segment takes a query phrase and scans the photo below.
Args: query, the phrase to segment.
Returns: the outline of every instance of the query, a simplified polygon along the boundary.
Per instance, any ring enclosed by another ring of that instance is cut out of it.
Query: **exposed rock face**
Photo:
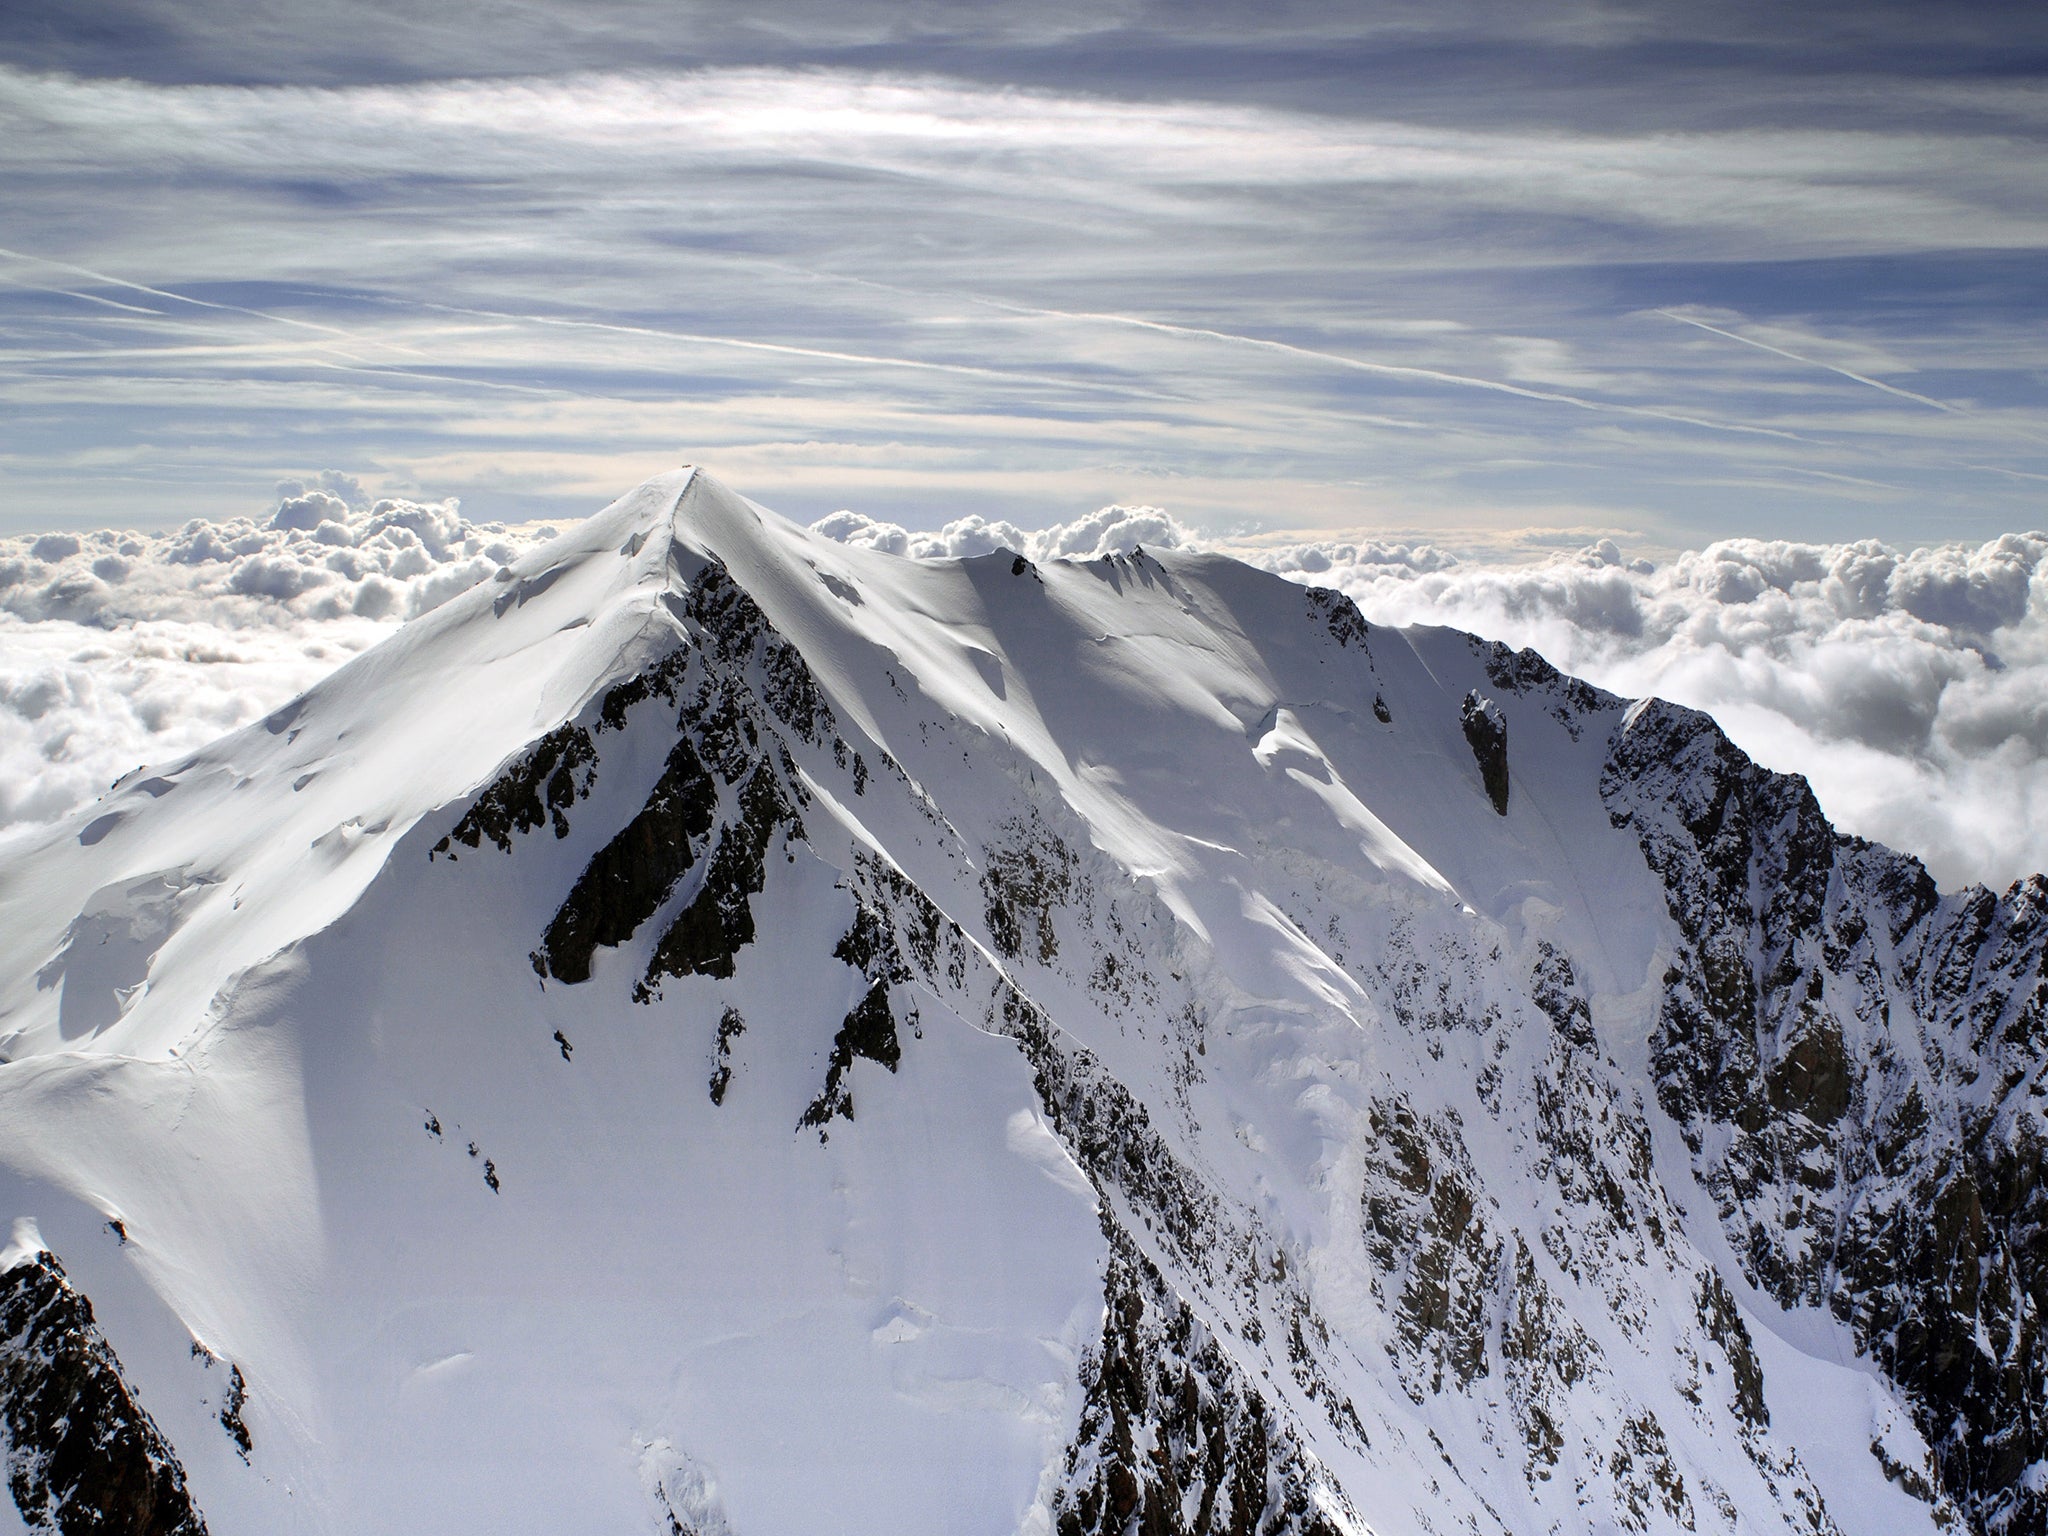
[[[1509,802],[1509,777],[1506,722],[1497,705],[1474,691],[1466,695],[1461,712],[1461,721],[1465,737],[1479,766],[1485,791],[1497,814],[1506,816]]]
[[[503,852],[510,852],[513,834],[529,832],[551,822],[558,839],[570,831],[566,811],[589,792],[596,756],[590,731],[573,725],[562,727],[535,744],[514,766],[478,796],[450,833],[435,846],[433,854],[455,857],[450,844],[457,842],[475,850],[487,838]]]
[[[1983,1531],[2048,1529],[2048,1492],[2030,1472],[2048,1453],[2048,1365],[2048,1193],[2041,1184],[2048,1035],[2048,884],[2035,877],[1998,896],[1979,888],[1942,898],[1918,862],[1832,831],[1803,780],[1758,769],[1705,716],[1651,701],[1615,737],[1603,786],[1616,823],[1634,828],[1685,942],[1670,971],[1652,1049],[1659,1097],[1684,1130],[1749,1278],[1787,1303],[1827,1306],[1914,1401],[1945,1489]]]
[[[984,920],[998,952],[1011,959],[1030,951],[1041,963],[1052,963],[1058,956],[1058,936],[1050,914],[1071,899],[1075,858],[1037,815],[1029,818],[1013,818],[1003,827],[1003,838],[988,849],[981,884],[985,899]]]
[[[762,890],[767,847],[778,833],[803,836],[794,804],[804,793],[786,748],[771,759],[762,746],[783,732],[814,746],[830,736],[843,757],[830,711],[800,654],[772,629],[756,603],[712,560],[688,589],[682,641],[664,660],[607,692],[589,725],[567,725],[537,744],[482,792],[433,854],[451,854],[451,840],[476,848],[485,836],[509,853],[514,835],[533,831],[553,817],[557,837],[567,835],[566,808],[588,793],[596,765],[595,737],[624,729],[635,713],[656,704],[674,707],[675,736],[663,770],[641,810],[593,856],[557,910],[531,960],[538,975],[573,984],[588,981],[597,950],[622,945],[666,907],[695,865],[706,864],[693,895],[671,915],[636,995],[644,1001],[657,996],[662,978],[697,974],[731,976],[735,953],[755,938],[750,899]],[[858,794],[865,788],[866,763],[854,758]]]
[[[874,1061],[894,1073],[902,1055],[886,980],[876,979],[860,1002],[848,1013],[832,1044],[823,1091],[804,1112],[799,1124],[822,1128],[835,1116],[854,1117],[854,1101],[844,1080],[856,1057]]]
[[[119,1362],[99,1330],[89,1301],[71,1286],[54,1254],[42,1250],[0,1275],[0,1423],[5,1429],[9,1490],[27,1526],[61,1536],[204,1536],[206,1524],[189,1499],[182,1466],[149,1415],[136,1403],[121,1374]]]
[[[1306,590],[1307,605],[1312,619],[1323,624],[1340,647],[1365,649],[1369,644],[1370,627],[1351,598],[1332,589],[1312,587]]]
[[[722,1013],[716,1039],[713,1069],[707,1084],[709,1100],[715,1105],[723,1105],[734,1075],[734,1045],[746,1028],[744,1019],[737,1008],[727,1005]]]
[[[570,983],[588,980],[595,949],[622,944],[658,908],[695,860],[694,848],[709,834],[717,802],[716,786],[702,764],[689,737],[679,738],[644,808],[591,861],[550,924],[536,958],[536,969]]]
[[[732,975],[735,954],[756,937],[750,899],[764,888],[766,850],[779,830],[800,836],[800,825],[784,797],[773,768],[765,762],[755,765],[739,792],[738,817],[722,828],[699,891],[666,930],[649,964],[639,995],[644,999],[664,976],[704,974],[725,977]]]
[[[1533,649],[1516,651],[1499,642],[1488,642],[1472,636],[1468,644],[1484,663],[1488,681],[1501,690],[1543,702],[1547,714],[1560,725],[1572,740],[1578,741],[1588,726],[1603,722],[1618,701],[1614,697],[1577,678],[1565,675]]]
[[[1223,1347],[1122,1231],[1111,1224],[1106,1319],[1101,1344],[1081,1365],[1086,1395],[1079,1432],[1065,1454],[1065,1481],[1055,1504],[1056,1536],[1120,1536],[1135,1530],[1145,1536],[1339,1536],[1341,1528],[1323,1506],[1335,1497],[1297,1436],[1245,1379]]]

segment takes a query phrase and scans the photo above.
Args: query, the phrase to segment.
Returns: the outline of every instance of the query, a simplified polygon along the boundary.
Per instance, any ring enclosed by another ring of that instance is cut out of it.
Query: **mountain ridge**
[[[1382,631],[1344,600],[1212,557],[1144,554],[1041,568],[1013,554],[925,566],[829,544],[686,471],[657,479],[248,733],[118,792],[16,865],[0,895],[34,965],[0,980],[1,1189],[54,1233],[150,1394],[189,1391],[188,1343],[245,1380],[253,1451],[188,1413],[165,1427],[217,1528],[347,1528],[430,1512],[459,1528],[545,1529],[571,1506],[616,1529],[789,1531],[829,1504],[855,1529],[1151,1530],[1740,1529],[1770,1509],[1805,1528],[2039,1528],[2038,1429],[1925,1441],[1956,1392],[1890,1345],[1887,1388],[1856,1361],[1870,1309],[1939,1319],[1944,1280],[1872,1271],[1838,1323],[1826,1277],[1785,1286],[1773,1246],[1812,1133],[1853,1161],[1864,1112],[1971,1086],[1821,1049],[1774,1021],[1820,975],[1816,1019],[1922,924],[1982,908],[1838,838],[1689,711],[1612,699],[1522,654],[1446,631]],[[2011,951],[1951,990],[2004,1000],[1968,1050],[2008,1053],[1999,1123],[2033,1131],[2041,958],[2019,886],[1949,944]],[[2038,1381],[2036,1207],[2021,1189],[1990,1251],[2011,1282],[1970,1314],[2011,1337],[1994,1380]],[[268,881],[313,892],[245,934],[232,901]],[[586,1291],[643,1342],[637,1351],[547,1302]],[[1753,837],[1727,808],[1785,801],[1793,832]],[[501,1437],[487,1453],[448,1429],[457,1404]],[[1790,1064],[1760,1098],[1714,1084]],[[1796,893],[1744,915],[1734,889]],[[1710,765],[1672,776],[1669,763],[1703,741]],[[247,868],[221,858],[222,825],[242,836]],[[497,1295],[501,1320],[450,1298]]]

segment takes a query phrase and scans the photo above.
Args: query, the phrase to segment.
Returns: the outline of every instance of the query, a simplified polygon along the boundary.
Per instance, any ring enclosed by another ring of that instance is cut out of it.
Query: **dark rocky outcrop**
[[[238,1454],[246,1464],[253,1449],[253,1439],[244,1415],[248,1395],[246,1381],[239,1364],[230,1364],[228,1386],[218,1416],[218,1421],[236,1448]]]
[[[634,818],[592,858],[550,923],[534,959],[536,971],[572,983],[588,980],[596,947],[622,944],[659,908],[694,861],[693,847],[710,832],[717,804],[717,788],[688,736],[677,741],[647,802]]]
[[[1536,946],[1537,957],[1529,973],[1530,998],[1552,1022],[1561,1038],[1577,1049],[1590,1049],[1595,1042],[1590,1003],[1583,990],[1569,956],[1546,940],[1539,940]]]
[[[1560,671],[1532,648],[1514,650],[1500,642],[1489,642],[1473,637],[1471,643],[1483,660],[1489,682],[1500,691],[1539,701],[1576,742],[1580,738],[1588,718],[1602,711],[1616,708],[1623,702],[1615,696]]]
[[[1312,620],[1323,625],[1340,647],[1365,649],[1368,643],[1370,626],[1351,598],[1334,589],[1311,587],[1306,589],[1307,604]]]
[[[738,951],[756,938],[751,899],[765,887],[765,854],[774,835],[783,829],[800,836],[800,828],[771,767],[765,760],[757,765],[740,793],[739,817],[722,828],[697,896],[677,915],[659,941],[635,997],[647,1001],[664,977],[698,974],[732,977]]]
[[[497,779],[479,793],[453,829],[434,846],[429,857],[445,854],[454,859],[453,842],[475,850],[486,837],[503,852],[511,852],[512,835],[530,832],[552,821],[557,839],[568,835],[567,809],[588,794],[595,776],[596,750],[589,731],[573,723],[555,730],[536,743]]]
[[[789,797],[808,795],[788,751],[788,738],[848,754],[820,690],[801,654],[773,630],[758,605],[715,559],[698,568],[672,612],[683,622],[683,643],[661,661],[613,687],[601,702],[597,730],[622,729],[630,712],[653,698],[676,706],[675,740],[660,778],[643,807],[589,862],[551,921],[532,959],[538,974],[573,983],[588,980],[596,949],[624,944],[668,902],[685,876],[702,861],[700,888],[663,931],[634,997],[651,1002],[665,976],[732,976],[737,952],[756,937],[750,899],[764,888],[766,851],[778,831],[799,839],[803,831]],[[865,779],[866,764],[855,756],[856,776]]]
[[[777,633],[751,595],[738,585],[720,562],[710,559],[692,581],[684,601],[684,613],[699,630],[715,658],[731,675],[749,667],[755,672],[748,688],[782,724],[813,746],[830,739],[835,730],[834,718],[802,654]]]
[[[624,728],[629,710],[649,698],[660,697],[672,704],[690,656],[686,646],[605,692],[593,725],[567,723],[540,739],[478,793],[450,833],[432,847],[430,859],[446,854],[453,861],[455,842],[474,849],[487,838],[502,852],[511,853],[513,834],[523,835],[551,822],[557,839],[569,835],[568,808],[589,796],[596,779],[597,736]]]
[[[1368,1181],[1361,1211],[1367,1246],[1377,1270],[1396,1282],[1383,1292],[1408,1364],[1409,1391],[1415,1402],[1442,1391],[1449,1381],[1465,1387],[1488,1373],[1489,1304],[1498,1288],[1503,1242],[1480,1211],[1476,1175],[1456,1138],[1419,1119],[1404,1101],[1376,1107],[1371,1116],[1376,1162],[1382,1176]]]
[[[1474,691],[1467,694],[1461,706],[1461,726],[1480,768],[1484,789],[1497,814],[1506,816],[1509,802],[1509,778],[1506,722],[1497,705]]]
[[[714,1056],[714,1067],[708,1082],[708,1095],[713,1105],[723,1105],[733,1077],[733,1044],[746,1030],[744,1018],[736,1008],[729,1005],[724,1008],[718,1028]]]
[[[87,1299],[72,1286],[54,1255],[42,1250],[0,1275],[0,1426],[4,1426],[10,1491],[25,1525],[62,1536],[204,1536],[205,1522],[191,1502],[181,1464],[155,1423],[135,1400]],[[241,1396],[237,1393],[233,1418],[239,1424]]]
[[[872,1061],[895,1073],[902,1054],[887,981],[877,978],[844,1020],[834,1039],[823,1090],[800,1117],[799,1126],[819,1128],[822,1140],[827,1124],[835,1117],[854,1118],[854,1101],[846,1078],[856,1057]]]
[[[1034,808],[1027,816],[1012,817],[1002,827],[1002,840],[988,847],[981,883],[984,899],[984,920],[996,950],[1006,958],[1019,958],[1028,953],[1048,965],[1059,955],[1055,913],[1070,900],[1077,856]]]
[[[1054,1501],[1056,1536],[1334,1536],[1343,1528],[1326,1512],[1320,1500],[1340,1501],[1297,1436],[1123,1230],[1105,1219],[1111,1257],[1106,1272],[1106,1313],[1102,1340],[1080,1367],[1085,1396],[1079,1429],[1065,1456],[1065,1482]]]

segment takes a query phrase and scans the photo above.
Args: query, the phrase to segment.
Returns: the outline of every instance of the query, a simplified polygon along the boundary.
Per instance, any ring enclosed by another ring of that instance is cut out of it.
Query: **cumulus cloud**
[[[1317,541],[1242,554],[1288,576],[1345,590],[1375,622],[1447,624],[1538,650],[1562,668],[1628,696],[1653,694],[1714,713],[1734,739],[1767,767],[1804,773],[1837,826],[1919,855],[1947,887],[1977,879],[1997,886],[2048,866],[2048,533],[1903,550],[1874,541],[1834,544],[1725,540],[1659,565],[1628,559],[1610,539],[1534,565],[1494,565],[1430,547]]]
[[[1010,522],[971,515],[948,523],[936,532],[913,532],[895,523],[878,521],[846,509],[813,523],[812,530],[838,541],[901,556],[920,559],[963,558],[1005,549],[1037,559],[1092,559],[1113,553],[1127,553],[1147,545],[1156,549],[1192,546],[1195,540],[1191,531],[1163,510],[1154,507],[1111,505],[1071,521],[1027,533]]]
[[[1163,510],[1154,507],[1111,505],[1067,524],[1055,526],[1034,537],[1030,553],[1039,558],[1090,559],[1113,553],[1127,553],[1148,544],[1156,548],[1178,548],[1191,543],[1189,532]]]
[[[393,497],[370,502],[351,479],[330,473],[320,489],[283,481],[276,506],[266,517],[191,521],[167,533],[104,531],[0,539],[0,612],[28,621],[61,620],[104,630],[144,620],[205,620],[232,629],[291,626],[350,615],[405,618],[426,611],[509,561],[530,541],[495,523],[470,523],[454,501],[421,503]]]
[[[316,491],[283,498],[269,525],[274,529],[298,531],[312,531],[324,524],[345,524],[350,510],[346,502],[326,492]]]
[[[368,498],[354,479],[329,471],[312,482],[282,482],[275,508],[264,517],[193,521],[165,534],[102,531],[0,539],[0,828],[57,818],[100,793],[114,778],[141,762],[173,757],[265,713],[384,635],[399,621],[427,611],[486,576],[553,531],[469,522],[456,504]]]

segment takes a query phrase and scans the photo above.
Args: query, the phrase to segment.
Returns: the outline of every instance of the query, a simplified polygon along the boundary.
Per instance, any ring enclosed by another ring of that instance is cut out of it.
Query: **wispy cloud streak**
[[[1630,405],[1430,368],[1384,363],[1272,339],[1121,314],[1027,308],[984,301],[1009,312],[1067,320],[1127,326],[1162,334],[1260,349],[1306,361],[1384,377],[1459,388],[1478,389],[1581,410],[1656,419],[1704,429],[1805,441],[1799,434],[1775,428],[1708,419],[1646,405]]]
[[[72,273],[112,287],[140,293],[193,307],[243,315],[278,324],[338,337],[348,338],[350,333],[333,326],[238,305],[205,300],[155,287],[86,267],[31,253],[0,247],[0,257]]]
[[[1344,103],[1194,73],[1115,94],[1083,78],[1004,83],[897,53],[888,68],[762,57],[724,67],[538,68],[503,78],[387,74],[252,86],[0,70],[0,181],[10,212],[0,300],[0,406],[20,423],[0,464],[0,517],[21,528],[57,520],[177,521],[309,462],[352,463],[384,489],[513,512],[567,513],[678,456],[700,457],[807,516],[852,499],[907,525],[978,511],[1037,520],[1112,501],[1164,502],[1202,524],[1585,525],[1642,529],[1674,546],[1760,525],[1817,539],[1867,532],[1904,540],[2026,523],[2044,460],[2048,155],[2016,152],[2048,130],[2008,89],[1900,87],[1912,110],[1792,109],[1787,91],[1672,129],[1667,97],[1637,92],[1404,94],[1392,33],[1361,33],[1333,11],[1287,46],[1365,50]],[[1783,366],[1818,364],[1857,389],[1806,387]],[[1523,41],[1540,51],[1595,34],[1531,25]],[[1195,25],[1184,43],[1219,65],[1225,34]],[[1450,11],[1409,24],[1469,39],[1471,19]],[[149,460],[163,477],[146,498],[127,479]],[[239,450],[245,476],[204,478]],[[508,38],[546,14],[505,15]]]
[[[1711,324],[1697,317],[1668,309],[1657,309],[1655,313],[1682,324],[1809,366],[1822,369],[1896,397],[1952,414],[1967,414],[1961,408],[1951,403],[1913,392],[1857,372]]]

